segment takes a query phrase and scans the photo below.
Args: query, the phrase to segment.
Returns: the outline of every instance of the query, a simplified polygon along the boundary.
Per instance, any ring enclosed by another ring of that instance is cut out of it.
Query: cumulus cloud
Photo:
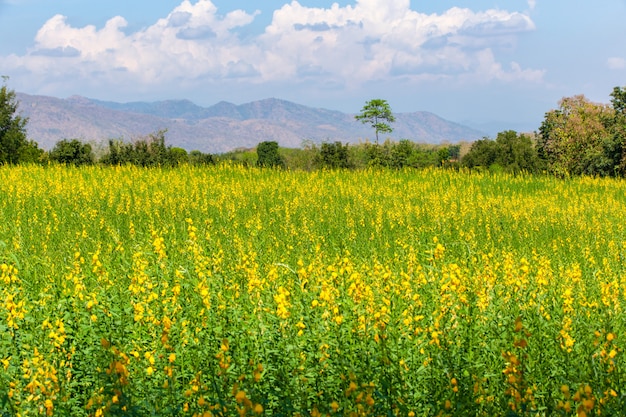
[[[65,47],[59,47],[48,49],[44,48],[33,51],[31,55],[37,56],[60,57],[76,57],[80,55],[80,51],[77,49],[70,46]]]
[[[41,28],[28,55],[0,57],[3,66],[28,72],[42,79],[67,77],[70,83],[78,77],[104,83],[125,82],[146,86],[183,81],[191,85],[196,80],[216,82],[235,79],[255,83],[309,80],[318,78],[326,84],[356,86],[374,80],[384,80],[397,77],[416,81],[449,78],[463,80],[540,81],[543,71],[523,68],[519,63],[498,62],[498,49],[513,47],[520,34],[536,29],[533,22],[526,13],[498,9],[479,11],[455,7],[440,14],[424,14],[412,9],[409,0],[358,0],[344,7],[334,4],[330,8],[308,7],[293,1],[274,11],[271,23],[259,35],[240,37],[238,30],[251,24],[259,12],[249,13],[239,9],[222,15],[210,0],[184,1],[169,14],[148,27],[132,33],[126,33],[127,22],[122,16],[112,17],[101,29],[94,26],[72,27],[62,15],[53,16]],[[534,8],[534,1],[529,1],[529,7]]]
[[[626,59],[619,57],[612,57],[607,60],[607,65],[609,69],[615,70],[619,70],[626,69]]]

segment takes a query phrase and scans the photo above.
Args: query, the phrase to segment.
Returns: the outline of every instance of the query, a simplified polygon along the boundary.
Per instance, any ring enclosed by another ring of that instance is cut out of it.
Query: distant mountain
[[[268,140],[277,140],[281,146],[299,147],[305,139],[318,143],[325,141],[359,142],[373,139],[374,133],[370,127],[355,121],[354,115],[330,110],[308,107],[291,102],[272,98],[239,105],[222,101],[210,107],[201,107],[187,100],[170,100],[150,103],[144,102],[119,103],[102,101],[76,96],[63,99],[17,93],[22,115],[29,118],[28,128],[29,138],[36,140],[45,149],[51,149],[58,140],[75,138],[87,141],[102,142],[112,138],[121,138],[128,140],[167,128],[166,140],[168,144],[190,150],[217,153],[243,147],[253,147],[260,142]],[[431,144],[476,140],[486,135],[481,131],[445,120],[429,112],[395,113],[397,121],[393,124],[394,132],[389,137],[394,140],[405,139]]]

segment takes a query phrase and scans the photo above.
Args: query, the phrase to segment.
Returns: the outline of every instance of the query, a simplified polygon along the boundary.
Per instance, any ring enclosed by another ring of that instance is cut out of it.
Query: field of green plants
[[[613,179],[532,177],[443,170],[384,170],[299,172],[221,165],[170,169],[123,167],[0,167],[0,416],[256,416],[581,416],[626,414],[626,265],[626,182]]]

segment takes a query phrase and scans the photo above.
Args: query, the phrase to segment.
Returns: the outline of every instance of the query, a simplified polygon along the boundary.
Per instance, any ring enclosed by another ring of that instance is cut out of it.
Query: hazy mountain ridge
[[[305,139],[315,142],[332,141],[353,142],[372,140],[374,133],[370,127],[354,120],[354,115],[331,110],[310,107],[274,98],[238,105],[223,101],[209,107],[201,107],[188,100],[169,100],[149,103],[145,102],[116,103],[75,96],[63,99],[17,93],[22,115],[29,118],[28,128],[29,138],[35,140],[45,149],[51,149],[58,140],[76,138],[87,141],[102,142],[112,138],[121,138],[128,140],[163,129],[167,129],[166,139],[168,144],[191,150],[195,149],[212,153],[223,152],[240,147],[253,147],[261,141],[276,140],[283,146],[299,147]],[[395,113],[397,121],[393,124],[394,132],[388,136],[395,140],[404,139],[427,143],[457,142],[463,140],[476,140],[486,135],[481,131],[448,121],[428,112]]]

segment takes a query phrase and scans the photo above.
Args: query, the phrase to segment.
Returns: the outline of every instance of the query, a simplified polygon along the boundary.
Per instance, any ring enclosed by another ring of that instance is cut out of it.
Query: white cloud
[[[536,0],[528,0],[528,5],[530,9],[530,10],[534,10],[536,6]]]
[[[274,12],[272,22],[261,35],[241,38],[236,30],[252,23],[257,14],[238,10],[221,15],[210,0],[184,1],[169,14],[143,30],[126,34],[127,21],[121,16],[112,18],[101,29],[94,26],[72,27],[64,16],[58,15],[48,20],[36,35],[33,48],[24,56],[0,57],[0,65],[36,75],[43,83],[67,79],[70,84],[81,78],[100,84],[148,86],[180,82],[190,85],[197,79],[203,82],[238,79],[254,83],[312,80],[318,79],[324,83],[356,87],[366,82],[398,77],[415,81],[448,78],[463,80],[541,81],[542,71],[522,68],[520,64],[498,62],[497,49],[514,47],[519,34],[534,30],[534,24],[527,14],[497,9],[476,12],[465,8],[452,8],[441,14],[423,14],[411,9],[410,0],[356,0],[356,4],[340,7],[337,3],[329,8],[306,7],[294,0]],[[529,1],[531,9],[535,2]]]
[[[615,70],[619,70],[626,69],[626,59],[619,57],[612,57],[607,60],[607,65],[609,69]]]

